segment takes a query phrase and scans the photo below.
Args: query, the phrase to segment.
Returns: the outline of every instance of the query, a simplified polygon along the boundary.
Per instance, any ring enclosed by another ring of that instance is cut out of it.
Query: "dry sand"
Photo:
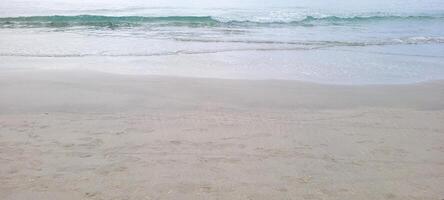
[[[421,199],[440,200],[444,198],[444,82],[436,82],[407,85],[377,86],[341,86],[312,84],[293,81],[251,81],[115,75],[73,71],[36,71],[32,72],[1,72],[0,77],[0,199],[4,200],[127,199],[336,199],[370,199]]]

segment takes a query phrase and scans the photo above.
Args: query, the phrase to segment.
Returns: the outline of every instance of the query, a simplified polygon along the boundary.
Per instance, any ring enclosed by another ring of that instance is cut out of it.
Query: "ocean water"
[[[240,2],[232,1],[217,2],[203,1],[131,1],[123,3],[119,1],[101,1],[45,0],[37,2],[26,0],[5,0],[0,3],[0,71],[39,69],[71,69],[92,70],[123,74],[141,74],[239,79],[275,79],[296,80],[340,84],[387,84],[410,83],[440,79],[444,79],[444,0],[433,0],[339,1],[331,0],[297,1],[282,1],[269,2],[254,0]]]

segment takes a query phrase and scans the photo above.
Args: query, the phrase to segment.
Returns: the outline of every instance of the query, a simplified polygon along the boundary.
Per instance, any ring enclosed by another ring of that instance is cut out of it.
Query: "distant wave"
[[[336,16],[318,17],[308,16],[303,19],[304,20],[298,21],[294,21],[291,23],[306,22],[355,22],[372,21],[376,21],[397,20],[421,20],[440,19],[444,19],[444,16],[429,16],[423,15],[413,16],[409,16],[387,15],[381,15],[379,16],[362,16],[340,17]]]
[[[199,16],[178,16],[156,17],[132,16],[111,16],[89,15],[78,15],[76,16],[38,16],[16,17],[12,17],[0,18],[0,27],[6,28],[11,27],[23,27],[27,28],[32,27],[40,28],[45,27],[55,28],[62,27],[88,26],[97,27],[106,27],[110,28],[125,27],[140,26],[146,24],[158,25],[185,26],[215,26],[220,22],[208,16],[201,17]]]
[[[408,16],[386,15],[364,16],[352,16],[348,17],[334,16],[317,17],[313,16],[308,16],[297,19],[286,21],[274,21],[271,19],[267,21],[251,19],[245,20],[239,20],[227,18],[208,16],[173,16],[157,17],[135,16],[113,16],[91,15],[61,16],[33,16],[11,17],[6,17],[0,18],[0,28],[52,28],[75,27],[79,26],[94,27],[116,28],[123,27],[133,27],[147,25],[156,26],[178,26],[201,27],[232,26],[245,26],[286,25],[298,25],[302,26],[321,25],[334,25],[340,23],[362,23],[370,21],[410,20],[420,21],[421,20],[444,20],[444,16],[440,15],[426,15]]]

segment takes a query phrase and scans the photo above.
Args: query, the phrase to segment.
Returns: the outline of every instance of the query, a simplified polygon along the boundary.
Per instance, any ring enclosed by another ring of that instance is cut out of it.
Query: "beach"
[[[0,199],[10,200],[35,199],[285,199],[442,199],[444,180],[444,81],[433,81],[409,84],[345,85],[321,84],[287,80],[240,80],[193,78],[143,75],[136,76],[77,70],[5,70],[0,75]]]
[[[88,1],[54,0],[1,0],[0,5],[0,200],[285,200],[444,200],[444,0],[285,0],[264,1],[256,0],[194,1],[164,0],[94,0]]]

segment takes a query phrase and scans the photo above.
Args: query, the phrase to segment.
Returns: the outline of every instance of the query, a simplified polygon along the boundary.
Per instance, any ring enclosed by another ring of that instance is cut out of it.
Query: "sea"
[[[131,75],[152,75],[231,79],[275,80],[293,80],[332,84],[397,84],[414,83],[444,79],[444,0],[439,0],[341,0],[290,0],[264,1],[260,0],[232,1],[177,1],[173,0],[157,1],[132,0],[128,1],[104,0],[89,1],[81,0],[1,0],[0,5],[0,72],[34,70],[80,70]]]

